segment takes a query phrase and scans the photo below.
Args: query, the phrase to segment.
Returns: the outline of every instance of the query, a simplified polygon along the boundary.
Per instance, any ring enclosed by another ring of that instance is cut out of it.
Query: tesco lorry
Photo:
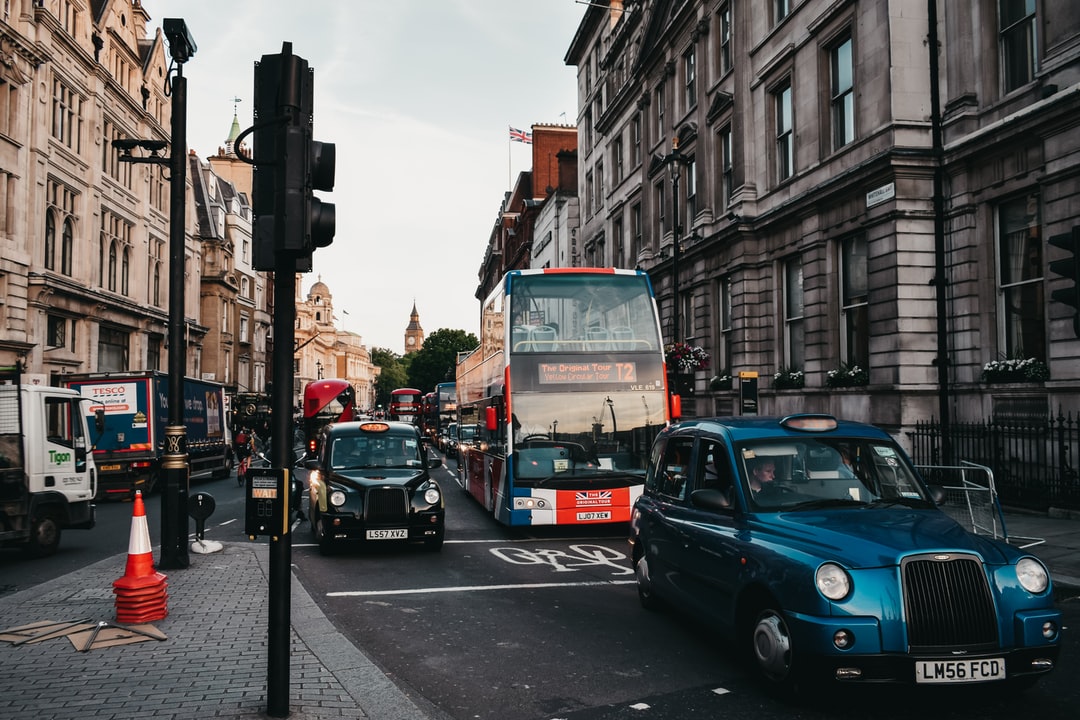
[[[103,429],[92,436],[99,483],[98,498],[128,499],[139,489],[146,495],[152,493],[162,477],[162,461],[165,451],[165,434],[169,413],[169,379],[167,374],[156,371],[141,371],[132,373],[98,373],[64,376],[65,385],[81,394],[88,401],[83,407],[89,417],[103,416]],[[232,469],[231,437],[226,424],[224,387],[218,383],[186,377],[183,382],[183,420],[186,430],[190,481],[227,477]]]
[[[91,529],[95,523],[94,503],[96,476],[84,399],[74,390],[21,382],[20,367],[1,367],[0,372],[0,544],[21,546],[33,555],[42,556],[55,553],[63,529]]]

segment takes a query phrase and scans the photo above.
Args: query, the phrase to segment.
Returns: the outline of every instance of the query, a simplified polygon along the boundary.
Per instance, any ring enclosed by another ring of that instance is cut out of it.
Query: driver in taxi
[[[750,485],[751,491],[755,493],[759,492],[769,484],[775,481],[775,462],[769,459],[762,459],[755,462],[752,468],[752,476],[750,479]]]

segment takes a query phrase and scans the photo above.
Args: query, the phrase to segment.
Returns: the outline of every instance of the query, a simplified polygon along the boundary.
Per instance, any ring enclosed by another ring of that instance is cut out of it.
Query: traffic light
[[[1067,253],[1066,257],[1049,262],[1049,270],[1053,273],[1062,277],[1068,281],[1066,285],[1051,292],[1051,299],[1065,304],[1074,309],[1073,322],[1074,333],[1080,338],[1080,227],[1074,227],[1070,232],[1049,237],[1048,243],[1052,246],[1064,249]]]
[[[256,270],[277,270],[276,264],[282,255],[292,259],[292,270],[306,272],[312,269],[312,254],[315,248],[330,245],[335,232],[335,206],[315,198],[313,190],[328,191],[333,190],[336,152],[334,144],[312,141],[313,119],[313,73],[306,60],[292,54],[291,43],[285,42],[280,54],[263,56],[255,71],[255,103],[253,208],[255,216],[254,266]]]

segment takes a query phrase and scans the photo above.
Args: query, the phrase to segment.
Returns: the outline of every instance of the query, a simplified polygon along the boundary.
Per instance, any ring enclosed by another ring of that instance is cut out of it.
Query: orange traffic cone
[[[117,618],[119,622],[130,624],[145,623],[163,619],[167,614],[167,577],[154,569],[149,533],[141,491],[136,491],[128,556],[124,576],[112,583],[116,599]]]

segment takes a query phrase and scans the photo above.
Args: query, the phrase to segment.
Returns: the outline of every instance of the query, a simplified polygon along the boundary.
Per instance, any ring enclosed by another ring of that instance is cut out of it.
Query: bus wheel
[[[61,534],[61,528],[55,517],[46,512],[33,518],[31,522],[30,535],[25,545],[25,549],[28,555],[37,558],[49,556],[55,553],[59,545]]]

